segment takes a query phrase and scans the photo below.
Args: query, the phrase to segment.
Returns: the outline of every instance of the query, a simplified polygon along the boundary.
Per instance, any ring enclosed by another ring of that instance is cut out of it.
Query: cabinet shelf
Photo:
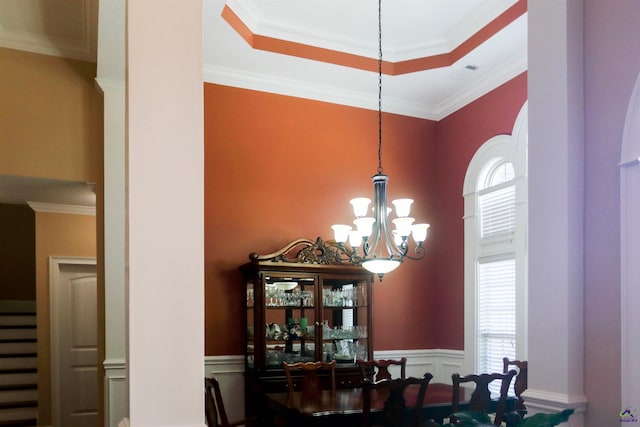
[[[304,305],[306,306],[296,305],[267,305],[266,304],[265,309],[269,310],[280,309],[312,309],[316,307],[314,306],[310,306]]]

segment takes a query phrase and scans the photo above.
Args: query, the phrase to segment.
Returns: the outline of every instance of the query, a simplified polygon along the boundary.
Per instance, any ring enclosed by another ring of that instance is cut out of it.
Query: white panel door
[[[97,354],[97,284],[95,260],[64,258],[66,259],[52,258],[51,264],[52,282],[52,353],[54,419],[55,427],[90,427],[98,425]]]

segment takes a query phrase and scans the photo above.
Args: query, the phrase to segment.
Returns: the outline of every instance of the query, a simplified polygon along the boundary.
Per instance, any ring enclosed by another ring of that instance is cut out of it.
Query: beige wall
[[[51,400],[52,396],[51,383],[50,342],[49,278],[49,256],[84,257],[96,257],[96,218],[92,216],[68,214],[59,214],[36,212],[36,275],[38,342],[39,347],[38,358],[38,377],[39,425],[51,425]]]
[[[0,175],[11,175],[97,182],[101,174],[97,167],[100,163],[102,154],[102,98],[95,86],[96,65],[91,63],[0,48],[0,68],[3,76],[0,80],[0,95],[2,112],[0,122]]]
[[[39,372],[39,425],[49,425],[51,421],[51,400],[49,319],[48,256],[72,256],[95,257],[99,253],[98,265],[99,307],[103,301],[102,295],[103,283],[102,251],[96,253],[96,221],[101,234],[103,126],[103,99],[94,81],[96,74],[96,64],[87,62],[0,48],[0,68],[2,75],[0,82],[0,175],[10,175],[97,183],[97,218],[90,216],[37,213],[35,221],[36,259],[36,291],[38,318]],[[103,310],[99,308],[99,329],[102,332]],[[105,351],[100,343],[100,358]]]

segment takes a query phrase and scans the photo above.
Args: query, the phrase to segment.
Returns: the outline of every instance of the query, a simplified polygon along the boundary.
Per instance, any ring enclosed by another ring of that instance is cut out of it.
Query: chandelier
[[[356,228],[340,224],[332,225],[335,240],[343,251],[348,254],[350,261],[355,264],[360,264],[369,271],[378,275],[380,280],[387,273],[397,268],[405,258],[416,260],[422,259],[425,254],[423,243],[426,239],[429,224],[414,224],[415,219],[409,216],[412,199],[399,199],[392,202],[395,208],[395,214],[396,218],[391,221],[395,226],[394,231],[389,224],[389,216],[392,212],[391,208],[387,206],[387,184],[389,177],[383,173],[382,160],[382,38],[381,5],[382,0],[378,0],[378,163],[377,172],[372,178],[374,189],[373,217],[369,210],[370,199],[361,197],[355,198],[350,201],[356,218],[353,222]],[[409,236],[412,236],[416,244],[413,256],[409,254]],[[346,249],[345,244],[348,240],[351,250]]]

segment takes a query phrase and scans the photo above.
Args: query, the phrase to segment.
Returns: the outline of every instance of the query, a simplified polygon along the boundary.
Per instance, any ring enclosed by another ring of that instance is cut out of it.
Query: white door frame
[[[49,306],[50,312],[50,333],[51,345],[50,349],[51,363],[51,380],[52,390],[58,390],[60,383],[60,372],[59,368],[60,358],[60,343],[59,306],[60,302],[58,293],[55,287],[59,282],[62,266],[67,265],[91,265],[96,266],[96,258],[88,257],[71,257],[51,256],[49,259],[49,276],[50,302]],[[52,392],[52,421],[54,426],[60,426],[60,393]]]

